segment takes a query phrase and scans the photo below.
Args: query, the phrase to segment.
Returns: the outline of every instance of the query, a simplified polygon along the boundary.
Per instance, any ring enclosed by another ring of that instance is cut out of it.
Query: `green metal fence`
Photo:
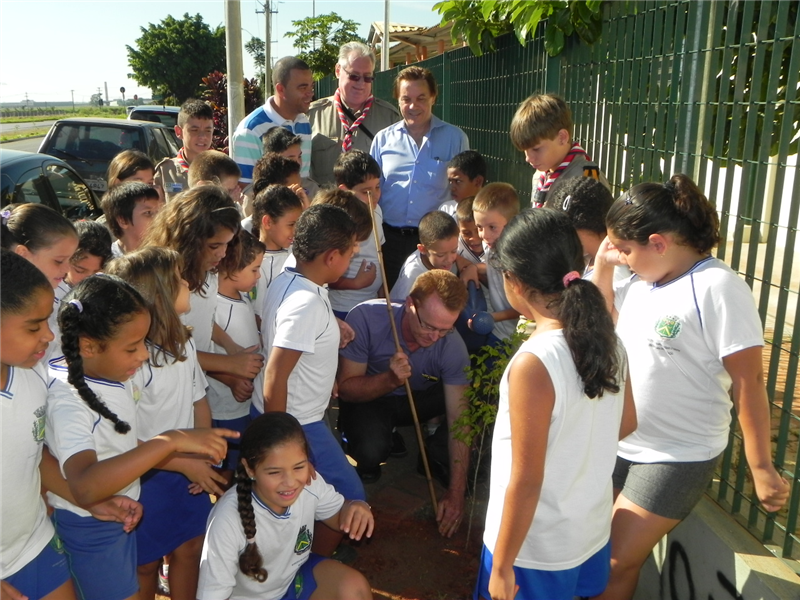
[[[518,103],[535,91],[556,92],[564,96],[573,111],[575,137],[601,166],[617,193],[643,181],[663,181],[676,171],[692,176],[718,208],[724,237],[716,253],[740,273],[752,287],[765,328],[765,373],[771,408],[775,462],[793,489],[788,507],[776,515],[767,514],[754,500],[750,475],[744,462],[741,432],[734,421],[729,446],[709,495],[776,553],[795,567],[800,554],[797,517],[800,506],[800,400],[796,396],[800,334],[795,318],[800,307],[800,249],[797,244],[800,183],[798,155],[800,48],[800,23],[797,0],[761,2],[606,2],[602,39],[591,48],[571,41],[560,57],[548,58],[540,36],[522,48],[512,34],[498,40],[497,52],[475,57],[464,47],[419,63],[432,70],[441,86],[434,113],[466,131],[472,147],[486,156],[490,180],[511,182],[526,205],[530,200],[532,171],[508,139],[508,127]],[[375,94],[392,102],[391,84],[400,67],[376,75]],[[319,82],[318,96],[332,95],[336,82],[330,79]]]

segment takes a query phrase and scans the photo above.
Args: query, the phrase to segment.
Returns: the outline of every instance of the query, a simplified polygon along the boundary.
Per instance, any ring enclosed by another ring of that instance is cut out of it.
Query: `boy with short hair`
[[[182,140],[183,144],[176,157],[164,159],[156,165],[154,185],[162,190],[163,196],[168,203],[178,194],[189,189],[188,176],[188,170],[193,160],[203,152],[211,148],[214,133],[213,110],[211,106],[200,100],[194,99],[188,99],[181,107],[175,128],[175,132],[178,138]]]
[[[199,155],[191,164],[188,171],[188,184],[189,188],[195,187],[199,182],[207,182],[219,185],[224,188],[235,202],[240,202],[239,178],[241,174],[240,168],[234,160],[224,153],[216,150],[207,150]]]
[[[458,203],[467,197],[474,197],[486,181],[486,164],[480,153],[474,150],[467,150],[458,154],[448,163],[447,174],[451,199],[442,204],[438,209],[452,215],[456,212]]]
[[[300,165],[295,161],[274,153],[267,153],[255,163],[252,174],[254,179],[252,185],[246,193],[253,194],[254,202],[259,193],[271,185],[277,184],[286,186],[298,196],[303,207],[306,208],[310,205],[310,201],[301,184]],[[249,232],[253,232],[254,215],[251,214],[242,221],[242,227]],[[250,204],[246,199],[244,204]]]
[[[397,280],[390,293],[390,297],[393,301],[404,302],[419,275],[431,269],[442,269],[457,274],[458,270],[456,262],[458,246],[459,228],[454,219],[445,212],[436,210],[428,213],[421,218],[419,228],[420,243],[417,250],[408,257],[401,269]]]
[[[481,263],[484,252],[483,244],[474,221],[473,208],[474,197],[471,196],[460,200],[456,208],[455,216],[459,229],[459,234],[458,255],[475,264]]]
[[[274,127],[263,136],[264,154],[269,153],[276,153],[296,162],[301,165],[301,171],[304,163],[311,158],[302,156],[302,138],[283,127]],[[311,199],[319,192],[320,188],[316,181],[309,177],[304,177],[301,172],[301,184],[305,191],[307,196]]]
[[[340,334],[339,327],[330,305],[325,285],[337,280],[344,274],[357,247],[356,226],[348,214],[341,208],[326,204],[315,204],[306,210],[298,219],[293,246],[297,267],[284,269],[268,288],[262,330],[262,346],[268,354],[264,380],[264,406],[258,406],[255,398],[251,414],[258,416],[263,410],[287,412],[296,417],[303,428],[308,442],[309,458],[317,471],[346,498],[365,500],[364,488],[355,470],[349,463],[341,447],[323,419],[333,390],[337,368]],[[342,537],[338,534],[319,537],[331,546],[325,549],[331,553]],[[314,533],[321,534],[319,526]]]
[[[376,160],[366,152],[359,150],[351,150],[340,155],[335,164],[333,172],[338,189],[352,191],[368,208],[371,203],[380,245],[385,241],[382,224],[382,210],[378,204],[381,194],[380,184],[381,170]],[[372,228],[369,235],[359,243],[359,251],[354,257],[345,276],[352,279],[361,275],[362,281],[369,276],[369,282],[363,288],[332,286],[329,295],[334,312],[338,315],[345,314],[360,302],[376,298],[382,290],[383,281],[379,266],[378,249]]]
[[[138,249],[148,227],[162,206],[158,191],[154,187],[138,181],[129,181],[114,186],[102,197],[101,206],[106,219],[106,225],[117,239],[111,246],[113,256],[120,256]]]
[[[549,199],[565,181],[573,177],[584,176],[599,180],[606,187],[610,189],[608,182],[597,164],[593,162],[580,145],[572,140],[573,124],[570,109],[562,98],[554,94],[534,94],[520,104],[512,120],[510,131],[511,142],[520,150],[524,152],[526,161],[537,171],[533,177],[532,206],[553,208],[553,204]]]
[[[519,211],[519,201],[515,189],[508,183],[491,183],[480,190],[473,202],[473,213],[478,232],[486,248],[481,266],[472,264],[462,271],[462,279],[476,279],[480,276],[487,284],[489,291],[489,301],[494,312],[491,313],[495,324],[489,339],[489,344],[494,344],[513,335],[520,313],[511,307],[504,290],[503,273],[493,265],[491,258],[493,248],[507,224]]]

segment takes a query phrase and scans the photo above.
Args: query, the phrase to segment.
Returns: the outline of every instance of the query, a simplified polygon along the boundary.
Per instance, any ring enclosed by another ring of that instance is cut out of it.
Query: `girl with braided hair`
[[[270,412],[257,417],[244,433],[240,444],[241,462],[236,471],[237,484],[219,499],[211,513],[203,549],[197,599],[204,600],[227,598],[234,600],[356,600],[373,598],[369,584],[361,573],[336,561],[311,553],[315,519],[355,540],[372,536],[374,520],[369,506],[362,500],[346,500],[318,474],[312,479],[307,443],[303,430],[296,418],[284,412]]]
[[[143,443],[137,441],[136,402],[143,387],[143,376],[139,368],[149,358],[145,341],[151,321],[147,303],[135,289],[120,279],[104,275],[95,275],[84,280],[67,294],[60,305],[59,320],[63,357],[50,361],[50,392],[47,405],[45,435],[47,445],[61,467],[74,501],[52,493],[47,494],[54,509],[53,521],[69,557],[69,567],[80,596],[85,600],[122,600],[138,597],[135,534],[124,531],[123,524],[96,520],[84,507],[118,494],[137,500],[140,492],[139,476],[171,458],[174,453],[196,453],[215,463],[226,455],[225,437],[238,437],[237,433],[222,429],[186,429],[166,431]]]

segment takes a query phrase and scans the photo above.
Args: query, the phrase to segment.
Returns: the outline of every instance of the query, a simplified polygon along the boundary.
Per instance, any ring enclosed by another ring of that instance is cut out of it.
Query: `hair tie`
[[[246,540],[248,545],[253,544],[255,544],[256,541],[255,538],[247,538],[247,540]]]
[[[566,289],[569,286],[571,282],[577,279],[580,279],[580,274],[576,271],[571,271],[566,274],[562,279],[563,284]]]
[[[568,211],[570,205],[572,200],[571,195],[567,195],[563,202],[562,207],[563,211]]]
[[[674,196],[677,192],[677,187],[673,181],[672,180],[668,180],[662,184],[662,187],[672,195]]]
[[[69,301],[69,305],[70,304],[76,307],[79,313],[83,313],[83,308],[82,303],[79,301],[81,300],[73,299]]]
[[[630,192],[627,192],[625,197],[623,201],[625,205],[632,205],[633,203],[633,197]]]
[[[3,225],[7,225],[8,219],[9,219],[11,215],[11,211],[7,209],[1,212],[0,213],[0,218],[2,218],[2,223]]]

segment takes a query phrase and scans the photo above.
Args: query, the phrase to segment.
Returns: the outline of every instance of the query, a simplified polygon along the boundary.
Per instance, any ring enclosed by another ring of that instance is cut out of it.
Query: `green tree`
[[[245,44],[244,48],[253,59],[255,67],[256,80],[260,81],[259,86],[264,96],[268,96],[267,92],[270,88],[268,84],[265,80],[265,74],[264,70],[265,64],[265,53],[266,45],[264,41],[257,37],[253,37]]]
[[[293,44],[300,52],[296,55],[306,62],[311,68],[314,74],[314,79],[320,79],[334,72],[340,46],[351,41],[365,41],[355,33],[360,24],[348,19],[342,19],[337,13],[333,13],[292,21],[295,30],[286,33],[285,37],[294,38]]]
[[[150,24],[147,28],[141,27],[142,36],[135,41],[135,47],[127,46],[129,65],[133,72],[129,76],[139,84],[151,88],[155,94],[174,97],[180,103],[196,95],[204,76],[213,71],[226,69],[225,38],[224,27],[218,26],[212,30],[203,20],[199,13],[192,17],[186,13],[180,21],[169,15],[158,24]]]
[[[514,31],[522,46],[533,36],[540,21],[546,20],[544,39],[545,48],[550,56],[556,56],[563,51],[567,37],[576,34],[584,43],[591,44],[599,39],[602,29],[601,10],[602,0],[448,0],[439,2],[432,7],[442,15],[442,24],[453,22],[451,35],[454,45],[463,39],[476,56],[495,49],[494,39],[500,35]]]

